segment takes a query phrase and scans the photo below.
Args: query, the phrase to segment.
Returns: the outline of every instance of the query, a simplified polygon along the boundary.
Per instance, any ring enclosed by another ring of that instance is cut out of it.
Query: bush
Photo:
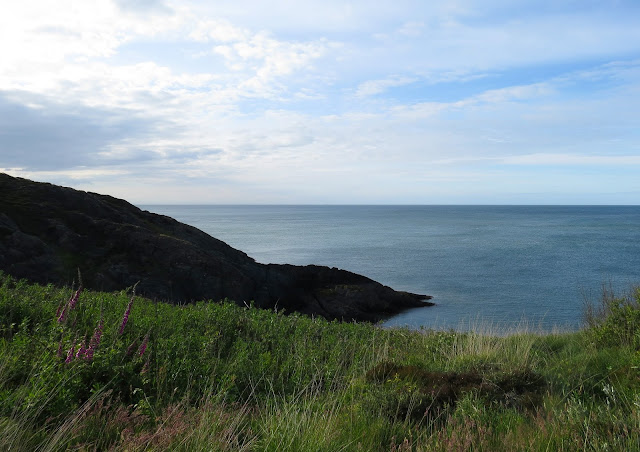
[[[631,347],[637,350],[640,349],[640,287],[635,287],[628,293],[617,297],[610,288],[604,287],[599,306],[588,304],[586,310],[586,320],[588,327],[588,332],[597,346],[611,347],[621,345]]]

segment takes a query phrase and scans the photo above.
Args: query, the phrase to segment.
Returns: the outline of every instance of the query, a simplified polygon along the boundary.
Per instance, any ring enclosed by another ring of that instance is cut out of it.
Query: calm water
[[[416,327],[464,329],[477,324],[489,325],[497,329],[514,327],[524,321],[531,327],[548,330],[554,327],[573,329],[580,327],[585,296],[596,300],[603,284],[612,285],[616,290],[623,291],[640,282],[640,206],[583,206],[144,206],[146,210],[167,215],[198,228],[265,263],[316,264],[337,267],[360,273],[396,289],[432,295],[438,306],[407,311],[389,320],[386,324]]]

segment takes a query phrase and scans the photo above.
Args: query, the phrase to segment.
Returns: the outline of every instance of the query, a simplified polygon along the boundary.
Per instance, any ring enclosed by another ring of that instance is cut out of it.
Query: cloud
[[[423,22],[410,21],[405,23],[398,31],[399,34],[407,36],[413,38],[420,37],[423,33],[425,29],[425,23]]]
[[[157,11],[168,12],[171,10],[166,5],[164,0],[114,0],[118,7],[125,11],[144,12],[149,12],[150,10]]]
[[[635,166],[640,165],[640,155],[597,155],[565,154],[550,154],[541,153],[537,154],[531,154],[504,158],[501,162],[508,165],[533,165],[556,166],[595,166],[599,167],[604,166],[626,166],[631,165]]]
[[[337,202],[349,195],[354,202],[429,200],[427,194],[467,193],[497,193],[490,187],[492,178],[519,189],[535,192],[549,166],[560,172],[637,167],[640,72],[636,42],[640,42],[640,32],[633,19],[636,8],[625,2],[595,6],[595,13],[581,4],[488,1],[424,2],[413,0],[339,2],[252,2],[158,1],[62,0],[58,3],[11,3],[0,18],[0,168],[20,168],[50,179],[66,177],[126,197],[160,196],[179,202],[182,195],[201,202],[251,201],[295,202]],[[524,173],[531,181],[521,182]]]
[[[251,35],[250,31],[244,28],[232,25],[229,21],[222,19],[204,19],[196,21],[194,28],[189,34],[189,38],[193,39],[200,42],[207,42],[211,41],[223,43],[243,41],[249,39]]]
[[[553,87],[548,83],[537,83],[525,85],[512,86],[496,89],[488,90],[468,100],[471,103],[483,103],[494,104],[510,102],[525,101],[545,98],[553,93]]]
[[[360,84],[356,91],[356,97],[367,97],[376,95],[384,92],[390,88],[402,86],[415,82],[418,79],[407,77],[392,77],[381,80],[371,80]]]
[[[214,46],[214,53],[223,57],[229,69],[239,74],[237,87],[244,96],[254,96],[270,98],[283,91],[287,91],[284,85],[278,83],[283,77],[290,76],[300,71],[309,72],[313,67],[313,62],[325,55],[331,44],[324,40],[320,40],[309,42],[289,42],[275,39],[264,32],[250,36],[240,35],[244,39],[233,42],[229,35],[224,35],[228,44]]]
[[[112,163],[101,153],[110,146],[123,140],[130,140],[135,137],[141,139],[154,133],[159,124],[147,118],[138,117],[134,112],[115,111],[77,106],[69,106],[53,104],[37,96],[30,95],[32,107],[10,100],[10,97],[16,97],[16,93],[0,93],[0,166],[7,168],[20,168],[33,171],[69,170],[73,168],[106,165]],[[132,160],[147,160],[148,156],[139,155]],[[22,93],[19,97],[24,102],[25,97]]]

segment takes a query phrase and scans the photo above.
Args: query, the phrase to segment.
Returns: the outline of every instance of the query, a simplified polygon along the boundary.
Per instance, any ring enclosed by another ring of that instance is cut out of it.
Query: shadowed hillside
[[[257,307],[283,309],[335,319],[377,321],[407,308],[430,305],[428,296],[395,291],[368,278],[340,269],[318,266],[267,265],[256,263],[252,258],[199,230],[168,217],[140,210],[126,201],[106,196],[0,174],[0,269],[14,276],[41,283],[71,284],[80,268],[84,286],[97,290],[112,291],[132,286],[139,281],[138,292],[150,298],[177,303],[208,299],[217,300],[228,298],[239,304],[254,302]]]

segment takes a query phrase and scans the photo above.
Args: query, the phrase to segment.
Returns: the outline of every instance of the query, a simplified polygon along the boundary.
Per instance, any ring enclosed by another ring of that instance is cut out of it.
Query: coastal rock
[[[149,298],[176,303],[228,299],[240,304],[253,302],[257,307],[322,316],[329,319],[377,321],[408,308],[431,305],[429,296],[396,291],[363,276],[339,269],[319,266],[268,265],[257,263],[247,255],[195,228],[165,216],[144,211],[121,199],[13,177],[0,173],[0,270],[17,277],[40,283],[71,285],[80,268],[85,288],[106,291],[122,290],[138,282],[137,292]]]

